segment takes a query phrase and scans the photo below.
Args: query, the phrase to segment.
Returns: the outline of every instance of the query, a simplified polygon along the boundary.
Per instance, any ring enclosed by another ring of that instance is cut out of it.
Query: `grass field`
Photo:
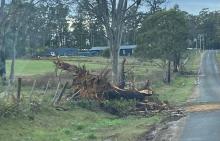
[[[3,141],[90,141],[92,140],[97,141],[101,141],[108,138],[111,139],[117,139],[123,141],[131,140],[135,140],[139,136],[144,133],[150,128],[152,124],[157,123],[161,120],[159,116],[155,116],[148,118],[140,118],[134,117],[120,118],[98,111],[94,112],[83,109],[77,108],[72,109],[72,111],[64,112],[57,111],[51,108],[46,108],[36,115],[34,120],[29,120],[26,118],[21,117],[19,118],[13,118],[1,119],[0,130],[0,140]]]
[[[216,58],[220,66],[220,51],[218,50],[217,49],[215,56],[216,54]]]
[[[18,59],[17,61],[16,59],[15,71],[15,75],[18,76],[33,76],[42,75],[49,72],[54,72],[55,66],[52,61],[53,60],[24,60]],[[127,62],[125,67],[126,71],[133,72],[135,75],[137,81],[142,81],[148,79],[152,80],[153,81],[157,81],[159,77],[158,76],[158,75],[162,77],[160,68],[148,62],[140,62],[133,58],[129,58],[128,57]],[[106,67],[110,68],[111,67],[110,60],[102,57],[73,57],[71,58],[61,58],[65,61],[71,64],[80,65],[85,65],[88,70],[93,71],[102,70],[106,68]],[[7,75],[9,75],[11,61],[7,61]],[[123,61],[121,57],[120,62]]]
[[[186,76],[178,75],[180,76],[175,76],[175,78],[171,83],[170,85],[166,85],[162,84],[162,85],[156,88],[156,92],[160,94],[160,99],[168,101],[172,104],[177,105],[181,105],[185,103],[188,99],[192,93],[193,90],[195,86],[195,82],[197,78],[197,76],[196,75]],[[186,64],[185,67],[186,71],[192,71],[196,73],[197,74],[199,67],[201,59],[201,54],[192,53],[189,57],[189,59]]]
[[[50,104],[45,104],[39,113],[35,115],[34,120],[28,120],[28,118],[19,117],[15,118],[0,118],[0,141],[66,141],[101,141],[108,138],[113,140],[126,141],[135,141],[137,137],[144,134],[152,125],[160,122],[163,116],[159,115],[156,115],[152,117],[140,117],[130,116],[125,118],[121,118],[99,111],[90,111],[75,107],[68,111],[58,111],[51,107]],[[154,88],[153,88],[162,100],[167,100],[172,103],[177,104],[181,104],[185,102],[191,94],[194,84],[195,77],[193,76],[188,77],[176,75],[170,85],[166,85],[161,82],[161,70],[157,67],[147,62],[143,62],[141,63],[134,59],[130,58],[126,67],[131,68],[135,66],[133,70],[139,76],[141,80],[151,78],[154,84]],[[52,61],[42,60],[16,60],[16,76],[31,76],[54,71],[54,67]],[[68,58],[68,62],[76,64],[85,64],[88,69],[95,70],[105,68],[109,61],[108,59],[98,58]],[[186,69],[190,71],[198,68],[200,57],[201,56],[193,54],[186,65]],[[30,89],[22,90],[29,94]],[[7,62],[7,67],[9,67],[10,61]]]
[[[164,101],[168,101],[172,104],[177,105],[181,105],[185,103],[188,99],[189,97],[192,93],[193,89],[195,85],[195,77],[189,77],[179,76],[174,80],[172,81],[170,85],[163,85],[157,89],[156,90],[157,94],[158,92],[159,94],[160,99]]]
[[[53,61],[43,60],[44,61],[36,60],[18,60],[20,59],[16,60],[15,69],[15,75],[18,76],[28,76],[32,75],[45,74],[45,73],[54,71],[54,66],[52,62]],[[7,73],[8,74],[9,74],[11,61],[7,61],[6,67]]]
[[[171,103],[177,105],[181,105],[185,103],[188,99],[192,93],[193,90],[195,86],[195,82],[197,77],[196,75],[187,76],[177,75],[179,76],[174,76],[175,79],[172,81],[170,85],[163,85],[159,86],[156,88],[156,92],[159,93],[160,99],[163,100],[169,101]],[[194,71],[196,74],[199,68],[201,59],[201,55],[199,54],[192,53],[189,57],[189,59],[186,64],[185,67],[186,70],[184,70],[189,72]]]

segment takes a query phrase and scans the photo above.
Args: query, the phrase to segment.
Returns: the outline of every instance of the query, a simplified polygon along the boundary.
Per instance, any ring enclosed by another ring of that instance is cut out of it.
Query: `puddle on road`
[[[220,110],[220,104],[201,104],[199,105],[195,105],[187,107],[186,110],[188,112],[204,112],[216,110]]]

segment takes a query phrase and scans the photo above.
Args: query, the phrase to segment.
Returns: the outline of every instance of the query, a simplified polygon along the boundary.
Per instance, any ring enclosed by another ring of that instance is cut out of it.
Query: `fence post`
[[[57,99],[55,99],[54,105],[58,104],[60,101],[63,95],[64,94],[66,89],[68,85],[68,82],[66,82],[61,92],[57,97]]]
[[[49,86],[50,80],[48,80],[46,87],[46,88],[43,95],[45,95],[47,91]]]
[[[60,83],[59,81],[57,87],[57,88],[54,96],[52,100],[52,103],[54,103],[57,97],[58,91],[59,91]]]
[[[30,104],[32,100],[32,95],[36,84],[36,80],[34,80],[30,94],[29,99]]]
[[[18,82],[17,95],[17,103],[21,102],[20,101],[21,93],[21,84],[22,78],[18,78]]]

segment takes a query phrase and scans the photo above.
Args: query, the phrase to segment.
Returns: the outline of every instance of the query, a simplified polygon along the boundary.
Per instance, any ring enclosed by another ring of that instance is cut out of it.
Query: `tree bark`
[[[13,49],[12,54],[13,52],[11,67],[10,74],[10,78],[9,76],[10,80],[10,83],[13,83],[15,79],[15,67],[16,53],[16,49],[18,37],[18,28],[17,31],[16,31],[14,40],[13,45]]]
[[[5,80],[6,78],[6,72],[5,68],[6,70],[5,56],[5,52],[4,41],[5,31],[4,24],[1,24],[0,27],[0,56],[1,54],[0,59],[0,78],[1,76],[2,80]],[[5,4],[5,0],[1,0],[0,9],[0,23],[2,23],[5,15],[4,10]]]
[[[20,101],[21,97],[21,84],[22,78],[18,78],[18,82],[17,95],[17,105]]]
[[[167,83],[170,84],[171,80],[171,62],[172,61],[168,60],[168,66],[167,79]]]
[[[117,33],[112,33],[111,39],[109,40],[109,44],[111,52],[112,68],[112,78],[113,84],[118,84],[119,80],[119,75],[120,77],[119,70],[119,53],[121,42],[121,35],[120,35],[121,33],[119,32],[115,32]]]
[[[174,69],[173,67],[173,72],[178,72],[180,70],[178,69],[179,67],[177,60],[174,60],[173,65]]]
[[[122,89],[124,89],[125,85],[125,80],[126,82],[125,77],[125,68],[126,58],[123,58],[123,60],[120,66],[120,73],[119,71],[120,74],[119,83],[118,87]]]
[[[3,76],[3,71],[2,71],[3,70],[3,65],[4,65],[4,51],[3,51],[3,39],[2,39],[2,36],[0,35],[0,76],[2,77]],[[0,33],[1,34],[1,33]]]
[[[176,54],[174,58],[173,65],[174,69],[173,67],[173,72],[179,72],[180,60],[180,55]]]
[[[119,49],[112,47],[112,52],[111,50],[112,56],[111,54],[112,60],[111,58],[112,62],[112,79],[114,80],[112,80],[114,84],[117,84],[119,81],[119,77],[118,68],[119,60],[118,62],[119,58],[119,54],[118,56],[119,52]]]

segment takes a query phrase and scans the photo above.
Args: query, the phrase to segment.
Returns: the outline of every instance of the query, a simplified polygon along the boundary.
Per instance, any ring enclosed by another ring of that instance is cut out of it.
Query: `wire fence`
[[[17,103],[23,102],[28,103],[26,102],[31,103],[34,101],[38,101],[39,103],[44,102],[54,104],[61,100],[61,96],[60,98],[61,93],[64,94],[67,87],[69,83],[69,81],[65,80],[59,81],[59,78],[52,79],[47,79],[43,78],[41,79],[37,78],[37,79],[24,78],[18,77],[15,82],[12,84],[9,83],[5,85],[2,85],[0,91],[0,100],[3,101]]]

